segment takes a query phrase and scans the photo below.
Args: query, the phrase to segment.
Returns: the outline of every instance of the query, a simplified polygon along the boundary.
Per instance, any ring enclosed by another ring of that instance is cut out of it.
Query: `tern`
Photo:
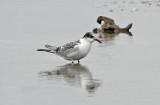
[[[79,65],[80,61],[80,59],[84,58],[87,54],[88,55],[89,52],[91,48],[93,42],[96,41],[100,43],[102,43],[101,41],[94,36],[93,37],[93,33],[92,32],[88,32],[83,36],[84,37],[76,41],[68,43],[62,46],[56,47],[58,46],[45,45],[46,49],[37,49],[37,51],[43,51],[55,54],[67,60],[72,61],[73,64],[75,60],[77,60]]]

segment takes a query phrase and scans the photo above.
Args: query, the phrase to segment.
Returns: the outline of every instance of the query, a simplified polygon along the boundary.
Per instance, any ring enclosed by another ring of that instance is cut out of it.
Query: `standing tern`
[[[87,32],[83,37],[83,38],[73,42],[68,43],[62,46],[56,47],[57,46],[46,45],[44,46],[48,49],[37,49],[37,51],[43,51],[56,54],[57,55],[62,57],[67,60],[72,61],[72,63],[76,60],[78,60],[78,64],[79,63],[81,62],[79,60],[83,58],[88,54],[91,48],[92,44],[92,42],[96,41],[100,43],[103,43],[100,40],[93,36],[93,33],[89,32]]]

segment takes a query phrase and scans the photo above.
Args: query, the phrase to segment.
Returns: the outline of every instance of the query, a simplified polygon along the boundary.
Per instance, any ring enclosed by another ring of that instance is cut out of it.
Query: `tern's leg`
[[[79,59],[78,61],[78,65],[80,63]]]
[[[74,63],[74,61],[71,62]]]

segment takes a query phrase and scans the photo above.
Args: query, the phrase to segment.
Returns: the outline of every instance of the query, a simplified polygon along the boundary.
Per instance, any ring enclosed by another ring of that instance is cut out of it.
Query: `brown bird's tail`
[[[123,28],[124,30],[129,31],[130,28],[132,28],[132,23],[127,26],[128,27]]]

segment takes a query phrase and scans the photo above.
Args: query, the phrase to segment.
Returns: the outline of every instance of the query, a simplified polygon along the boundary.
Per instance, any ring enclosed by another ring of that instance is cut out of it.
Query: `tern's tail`
[[[56,46],[46,45],[44,46],[48,49],[37,49],[37,51],[43,51],[51,53],[54,53],[57,48]]]

